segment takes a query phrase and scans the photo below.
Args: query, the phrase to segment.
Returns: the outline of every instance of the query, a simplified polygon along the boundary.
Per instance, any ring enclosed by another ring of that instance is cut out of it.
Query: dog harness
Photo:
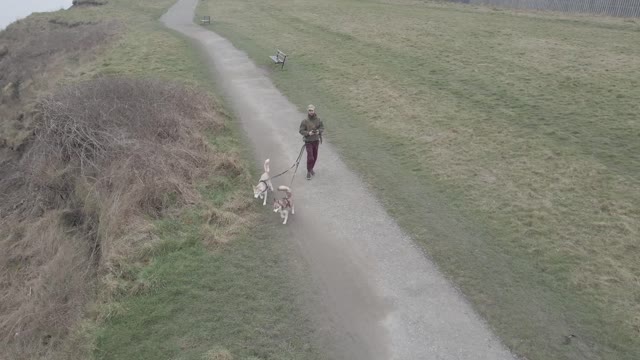
[[[291,208],[291,203],[289,199],[287,198],[283,198],[278,200],[278,204],[279,202],[281,206],[283,208]]]
[[[265,189],[259,194],[261,195],[267,192],[269,188],[268,184],[265,180],[261,180],[258,182],[266,184],[265,185]]]

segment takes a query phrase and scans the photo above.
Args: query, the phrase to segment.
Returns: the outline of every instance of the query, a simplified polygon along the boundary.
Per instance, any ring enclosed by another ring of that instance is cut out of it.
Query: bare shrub
[[[92,262],[91,246],[86,246],[86,242],[93,240],[81,232],[69,232],[69,228],[61,224],[62,212],[52,211],[28,224],[17,225],[18,228],[2,227],[3,232],[8,229],[10,235],[1,240],[0,268],[3,273],[0,279],[2,286],[2,302],[0,302],[0,329],[2,336],[2,343],[11,348],[15,358],[24,353],[24,349],[33,349],[35,343],[43,350],[56,344],[66,332],[68,325],[79,319],[84,305],[90,294],[93,282],[95,269]]]
[[[40,117],[31,143],[20,161],[8,163],[0,182],[0,310],[0,346],[9,348],[14,359],[40,357],[58,344],[81,315],[86,301],[94,292],[98,273],[102,274],[104,291],[142,291],[147,284],[134,284],[129,288],[117,279],[128,277],[127,266],[154,239],[147,219],[162,216],[168,208],[196,203],[201,200],[195,186],[213,171],[241,174],[245,172],[239,163],[231,158],[214,154],[204,137],[204,132],[221,130],[224,122],[217,116],[211,99],[195,90],[155,80],[115,78],[103,78],[62,88],[39,104]],[[215,218],[219,213],[212,212],[212,223],[226,218]]]

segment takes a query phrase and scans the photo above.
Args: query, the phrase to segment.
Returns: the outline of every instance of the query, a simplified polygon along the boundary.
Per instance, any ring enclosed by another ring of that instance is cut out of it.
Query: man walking
[[[319,144],[321,143],[324,127],[322,122],[315,112],[315,107],[312,105],[308,105],[308,115],[300,124],[299,132],[303,137],[307,155],[307,172],[306,179],[309,180],[315,175],[314,166],[317,160]]]

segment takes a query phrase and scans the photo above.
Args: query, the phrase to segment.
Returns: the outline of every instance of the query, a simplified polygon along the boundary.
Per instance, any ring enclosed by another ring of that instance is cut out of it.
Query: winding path
[[[319,305],[316,327],[333,340],[330,358],[350,360],[399,359],[405,360],[416,359],[514,359],[456,289],[451,285],[399,227],[354,172],[347,168],[332,145],[325,141],[320,150],[316,177],[311,181],[304,180],[304,162],[293,186],[297,213],[290,217],[286,231],[292,244],[309,265]],[[210,58],[212,67],[243,126],[253,146],[260,168],[265,158],[271,158],[271,170],[286,169],[295,159],[302,144],[297,129],[305,114],[299,112],[293,104],[275,88],[268,76],[253,63],[244,52],[238,50],[227,40],[193,23],[194,11],[198,0],[179,0],[161,19],[167,26],[196,40]],[[331,119],[324,119],[330,137]],[[274,180],[274,186],[282,185],[281,179]],[[322,117],[322,107],[317,110]]]

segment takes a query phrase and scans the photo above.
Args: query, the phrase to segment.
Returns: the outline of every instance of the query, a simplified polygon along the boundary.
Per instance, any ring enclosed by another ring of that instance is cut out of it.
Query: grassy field
[[[271,73],[275,84],[302,109],[309,103],[315,104],[328,129],[326,137],[340,148],[346,159],[380,194],[389,211],[462,290],[510,348],[528,359],[636,359],[640,353],[640,140],[640,76],[640,24],[633,20],[504,11],[427,1],[271,0],[257,3],[245,0],[207,0],[198,7],[199,15],[212,15],[210,28],[229,39]],[[268,57],[278,48],[291,56],[282,72]],[[567,345],[564,336],[576,335]]]
[[[282,256],[287,251],[282,243],[273,242],[268,233],[262,237],[246,236],[215,252],[208,251],[201,246],[197,229],[182,229],[178,223],[165,223],[167,240],[186,237],[192,240],[178,245],[172,240],[170,250],[159,256],[139,274],[142,278],[158,283],[159,288],[142,296],[130,297],[117,305],[128,310],[111,318],[98,333],[95,359],[203,359],[208,352],[224,349],[238,359],[314,359],[319,358],[314,348],[307,342],[311,335],[307,324],[302,321],[295,301],[297,294],[292,283],[285,281],[288,266]],[[219,359],[211,355],[210,359]]]
[[[215,102],[212,117],[224,125],[205,135],[214,154],[212,176],[199,183],[199,199],[189,206],[171,206],[171,198],[160,216],[146,219],[154,230],[140,229],[151,234],[141,238],[124,235],[121,249],[108,249],[118,255],[118,261],[111,262],[106,248],[102,248],[104,266],[98,270],[97,289],[82,321],[69,330],[68,339],[54,337],[55,349],[44,348],[37,358],[84,359],[318,359],[320,353],[311,342],[313,335],[300,306],[297,278],[292,277],[286,244],[272,241],[278,230],[265,223],[257,207],[246,196],[253,174],[248,148],[243,142],[232,115],[225,112],[224,105]],[[194,87],[215,99],[217,90],[207,66],[189,41],[161,25],[158,20],[174,0],[142,1],[109,0],[107,5],[81,7],[49,14],[36,14],[26,20],[34,24],[46,24],[53,20],[60,26],[75,28],[79,24],[108,23],[114,31],[110,41],[82,57],[51,70],[60,86],[107,75],[138,77],[175,81]],[[42,96],[53,90],[53,84],[38,83],[38,94]],[[101,232],[112,230],[100,219]],[[262,224],[259,236],[254,229]],[[7,354],[3,349],[0,359]]]

